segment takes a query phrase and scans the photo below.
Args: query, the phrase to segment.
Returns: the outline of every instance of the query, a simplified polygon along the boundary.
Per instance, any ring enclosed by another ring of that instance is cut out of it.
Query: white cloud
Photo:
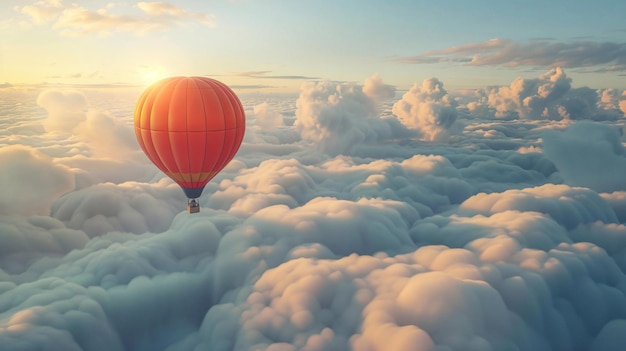
[[[118,155],[128,154],[132,151],[138,151],[138,146],[131,124],[119,120],[109,113],[90,108],[87,98],[79,91],[45,90],[37,97],[37,104],[45,108],[48,114],[46,119],[42,121],[45,131],[58,133],[72,137],[90,146],[91,154],[101,156],[114,156],[119,159]]]
[[[37,104],[45,108],[48,113],[48,117],[43,123],[44,127],[47,132],[52,132],[71,133],[76,126],[85,119],[85,115],[88,105],[86,97],[81,92],[75,91],[45,90],[37,97]]]
[[[272,130],[277,128],[283,126],[283,116],[279,112],[275,111],[269,106],[267,102],[264,102],[255,106],[254,105],[253,113],[256,119],[256,126],[262,129],[267,130]]]
[[[116,32],[129,32],[140,35],[162,30],[188,23],[199,23],[203,25],[213,27],[215,23],[213,16],[208,14],[189,12],[167,2],[137,2],[137,8],[142,12],[137,15],[111,13],[116,8],[110,4],[97,10],[92,10],[77,4],[65,5],[59,0],[43,0],[33,4],[15,8],[15,10],[28,15],[35,24],[39,25],[52,22],[52,28],[58,30],[64,35],[75,36],[89,34],[107,35]]]
[[[363,87],[363,92],[368,96],[374,100],[379,102],[385,100],[393,98],[395,95],[396,90],[393,86],[385,84],[379,74],[375,74],[367,79],[366,80]]]
[[[626,186],[626,180],[623,175],[626,174],[626,155],[621,140],[621,128],[612,127],[603,124],[585,121],[576,123],[566,130],[561,132],[551,131],[545,131],[543,138],[543,149],[546,155],[556,166],[565,181],[570,185],[588,187],[600,192],[610,192],[618,190],[623,190]]]
[[[296,102],[297,108],[295,126],[299,131],[303,139],[319,146],[322,151],[331,154],[351,153],[362,144],[367,144],[407,136],[407,132],[394,118],[381,118],[376,102],[363,92],[363,87],[351,84],[337,84],[329,82],[309,82],[302,85],[300,95]],[[377,82],[375,78],[370,78],[374,80],[368,83],[370,94],[372,84],[382,84],[382,82]]]
[[[440,141],[445,139],[451,131],[457,119],[458,115],[456,108],[457,104],[452,97],[449,96],[443,87],[443,83],[435,78],[430,78],[423,81],[421,87],[416,83],[408,92],[403,95],[402,99],[394,104],[392,111],[400,120],[404,125],[410,129],[418,131],[422,140],[429,141]]]
[[[74,189],[74,175],[68,168],[55,163],[53,159],[30,147],[15,145],[0,148],[0,171],[0,215],[17,214],[32,214],[49,215],[52,203],[61,195]]]
[[[610,91],[597,91],[587,87],[571,88],[572,79],[567,76],[562,68],[556,67],[534,79],[517,78],[508,86],[487,88],[478,92],[478,100],[470,102],[466,105],[475,116],[484,116],[492,112],[496,118],[511,119],[521,118],[528,119],[578,120],[582,119],[605,120],[613,120],[621,117],[622,115],[615,103],[610,103]]]

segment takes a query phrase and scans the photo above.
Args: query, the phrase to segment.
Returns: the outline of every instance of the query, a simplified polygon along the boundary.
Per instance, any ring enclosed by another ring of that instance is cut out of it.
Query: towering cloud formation
[[[302,87],[297,103],[295,127],[300,131],[303,139],[315,143],[325,152],[332,154],[351,153],[362,143],[372,143],[407,135],[406,131],[394,118],[380,118],[380,112],[377,105],[371,96],[378,99],[390,96],[390,88],[384,85],[380,79],[375,76],[366,82],[367,90],[367,95],[361,86],[346,83],[336,84],[331,82],[305,83]]]
[[[470,111],[478,117],[493,109],[495,118],[514,119],[518,118],[529,119],[552,119],[556,120],[567,119],[575,120],[584,119],[604,120],[620,118],[621,114],[611,104],[607,104],[608,94],[600,99],[597,91],[586,87],[576,88],[571,88],[571,79],[567,77],[563,69],[559,67],[552,69],[538,78],[532,79],[517,78],[508,86],[482,89],[478,91],[479,101],[474,101],[468,104]]]
[[[390,85],[384,84],[382,78],[377,74],[375,74],[367,79],[363,87],[363,92],[368,96],[374,100],[380,102],[394,97],[396,91],[395,87]]]
[[[456,101],[449,95],[443,87],[443,83],[434,77],[423,81],[421,87],[416,83],[408,92],[403,95],[402,99],[394,104],[392,111],[400,120],[404,125],[411,129],[418,131],[422,140],[431,141],[436,141],[444,139],[448,134],[458,117]]]

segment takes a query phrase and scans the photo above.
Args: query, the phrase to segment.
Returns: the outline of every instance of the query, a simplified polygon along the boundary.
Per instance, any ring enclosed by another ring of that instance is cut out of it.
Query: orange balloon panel
[[[203,77],[172,77],[160,81],[147,88],[140,98],[135,109],[134,120],[135,132],[140,146],[151,161],[161,170],[181,186],[189,198],[199,197],[205,185],[233,158],[240,146],[245,132],[245,115],[241,103],[233,91],[224,84],[216,80]]]

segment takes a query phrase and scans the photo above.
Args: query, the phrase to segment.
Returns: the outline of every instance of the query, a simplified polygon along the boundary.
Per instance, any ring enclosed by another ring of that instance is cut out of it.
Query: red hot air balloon
[[[196,200],[201,194],[206,184],[221,170],[225,167],[234,156],[239,148],[243,138],[245,129],[245,117],[242,105],[235,93],[223,83],[213,79],[202,77],[170,77],[157,82],[146,89],[139,99],[134,112],[134,126],[137,139],[146,156],[164,173],[179,184],[188,198],[188,209],[190,213],[199,212],[199,206]]]

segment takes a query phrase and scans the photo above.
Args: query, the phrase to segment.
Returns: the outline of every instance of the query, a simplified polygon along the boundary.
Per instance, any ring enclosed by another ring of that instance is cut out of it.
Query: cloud
[[[516,67],[520,66],[541,67],[602,67],[607,66],[612,70],[623,70],[626,63],[626,43],[610,42],[577,41],[566,43],[547,41],[543,40],[521,43],[506,39],[497,38],[483,42],[467,44],[444,49],[425,52],[418,55],[399,58],[399,62],[410,64],[421,64],[447,62],[457,62],[473,66],[495,66]]]
[[[265,102],[254,106],[253,112],[256,119],[256,124],[259,128],[267,130],[271,130],[279,127],[284,124],[283,117],[279,112],[275,111],[269,106],[267,102]]]
[[[621,140],[620,129],[602,124],[584,121],[576,123],[566,130],[561,132],[553,131],[546,131],[543,137],[543,149],[546,155],[556,166],[564,180],[570,185],[588,187],[600,192],[610,192],[618,190],[623,190],[626,186],[626,181],[623,175],[626,174],[626,157]]]
[[[461,174],[445,157],[432,155],[428,156],[416,155],[399,162],[378,160],[358,163],[349,157],[341,156],[328,160],[317,166],[304,164],[296,159],[280,160],[264,160],[258,166],[243,170],[236,176],[220,183],[220,189],[214,192],[207,204],[211,208],[228,210],[231,214],[243,217],[249,216],[269,206],[282,205],[292,208],[304,205],[321,195],[354,201],[364,198],[382,198],[411,204],[418,212],[420,216],[429,216],[461,202],[473,193],[474,188],[462,178]],[[392,193],[385,189],[395,189]]]
[[[495,118],[513,119],[517,118],[532,119],[555,119],[578,120],[583,119],[608,120],[620,118],[622,115],[615,105],[608,104],[601,99],[602,93],[587,87],[571,88],[572,81],[560,67],[556,67],[534,79],[517,78],[508,86],[485,88],[477,91],[479,99],[466,104],[470,112],[476,116],[483,116],[493,113]]]
[[[0,215],[19,214],[27,215],[31,214],[48,215],[52,204],[58,197],[74,188],[74,175],[68,168],[55,163],[53,159],[30,147],[18,145],[0,147],[0,162],[3,166],[0,169]]]
[[[376,74],[366,79],[363,89],[364,94],[376,101],[381,101],[389,99],[395,97],[396,90],[394,86],[388,85],[383,83],[382,78],[377,74]]]
[[[611,207],[594,191],[583,188],[574,188],[564,185],[547,184],[537,187],[518,190],[514,189],[505,191],[501,193],[480,193],[469,198],[460,205],[459,213],[466,216],[481,215],[490,216],[494,214],[510,211],[527,212],[531,211],[549,215],[551,219],[566,228],[571,229],[575,228],[581,224],[585,224],[597,222],[608,223],[616,223],[617,219]]]
[[[63,90],[50,89],[41,92],[37,99],[37,104],[45,108],[48,113],[47,117],[42,123],[46,131],[64,134],[74,135],[77,139],[90,145],[93,153],[101,155],[117,155],[137,149],[137,144],[131,124],[122,123],[109,113],[91,109],[85,96],[81,92],[74,90],[63,91]]]
[[[94,11],[76,4],[66,5],[59,0],[45,0],[21,7],[15,7],[15,10],[29,16],[34,24],[39,25],[52,22],[52,28],[60,31],[62,35],[75,36],[93,34],[108,35],[114,32],[130,32],[138,35],[142,35],[152,32],[164,30],[172,27],[189,23],[198,23],[211,27],[215,25],[213,15],[189,12],[167,2],[137,2],[137,8],[142,12],[138,15],[116,14],[110,12],[115,6],[107,6]]]
[[[43,0],[35,2],[33,5],[28,5],[21,7],[21,8],[17,6],[13,9],[29,16],[35,24],[42,24],[52,20],[59,16],[62,13],[64,6],[60,0]]]
[[[240,85],[229,85],[230,88],[236,91],[236,90],[255,89],[267,89],[276,88],[276,86],[267,85],[255,84],[244,85],[238,84]]]
[[[273,71],[250,71],[248,72],[241,72],[236,74],[237,76],[241,76],[259,79],[284,79],[289,80],[293,79],[298,80],[317,80],[321,78],[316,77],[297,75],[267,75]]]
[[[435,78],[430,78],[423,81],[421,86],[416,83],[408,92],[403,95],[402,99],[393,105],[392,111],[407,128],[418,131],[421,139],[427,141],[439,141],[445,139],[451,131],[457,119],[458,115],[456,108],[457,104],[455,100],[447,94],[442,82]]]
[[[295,126],[302,135],[302,139],[316,144],[325,152],[332,154],[349,153],[354,151],[360,144],[376,142],[401,137],[408,135],[405,129],[393,118],[380,118],[378,109],[374,100],[365,94],[361,86],[349,84],[336,84],[329,82],[310,82],[302,85],[299,98],[296,102],[297,108]],[[373,92],[372,84],[382,84],[382,81],[376,80],[368,84],[368,92]]]
[[[84,232],[67,228],[61,221],[45,216],[13,217],[3,213],[0,222],[0,230],[3,234],[0,238],[0,270],[13,274],[19,274],[24,272],[34,263],[42,258],[61,257],[75,249],[82,249],[89,239]]]
[[[85,115],[88,105],[86,97],[81,93],[77,91],[45,90],[37,97],[37,104],[45,108],[48,113],[48,117],[42,124],[47,132],[59,132],[64,133],[71,132],[79,123],[83,122],[86,117]]]
[[[52,207],[50,216],[63,222],[69,228],[80,230],[90,237],[100,236],[110,232],[117,231],[140,234],[147,232],[162,232],[168,229],[174,217],[182,208],[183,196],[178,186],[164,179],[153,185],[147,185],[130,182],[119,184],[104,183],[91,186],[64,195],[56,201]]]

